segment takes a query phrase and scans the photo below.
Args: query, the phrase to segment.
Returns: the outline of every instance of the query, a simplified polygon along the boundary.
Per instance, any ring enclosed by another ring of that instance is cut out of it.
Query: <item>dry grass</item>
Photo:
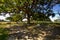
[[[23,24],[22,22],[17,24],[16,22],[0,22],[0,28],[7,28],[15,25],[20,26],[24,25]]]
[[[20,22],[18,24],[15,22],[0,22],[0,28],[3,28],[10,27],[15,25],[20,26],[24,26],[22,25],[26,23]],[[41,24],[46,24],[50,26],[60,26],[60,23],[55,23],[57,22],[54,23],[46,21],[34,21],[33,23],[39,24],[43,23]],[[30,29],[32,27],[27,27]],[[31,25],[34,26],[36,25]]]

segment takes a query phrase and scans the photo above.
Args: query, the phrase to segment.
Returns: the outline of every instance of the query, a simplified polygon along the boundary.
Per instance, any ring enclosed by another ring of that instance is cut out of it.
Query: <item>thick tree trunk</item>
[[[30,24],[30,16],[28,12],[27,15],[27,24]]]

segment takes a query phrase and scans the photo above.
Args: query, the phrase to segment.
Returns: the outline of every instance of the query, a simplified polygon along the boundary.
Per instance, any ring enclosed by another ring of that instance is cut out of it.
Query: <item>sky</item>
[[[54,22],[54,20],[59,19],[60,19],[60,18],[59,14],[56,14],[55,17],[49,16],[51,17],[49,17],[52,22]]]
[[[53,7],[53,11],[54,13],[58,13],[59,10],[60,13],[60,4],[58,4]]]
[[[53,20],[60,19],[60,17],[58,13],[59,12],[60,14],[60,4],[58,4],[54,6],[53,9],[54,14],[55,12],[55,17],[50,16],[49,18],[50,18],[53,23],[55,21]]]
[[[5,16],[1,15],[0,16],[0,20],[1,20],[10,21],[5,19],[8,17],[9,17],[11,16],[7,13]]]

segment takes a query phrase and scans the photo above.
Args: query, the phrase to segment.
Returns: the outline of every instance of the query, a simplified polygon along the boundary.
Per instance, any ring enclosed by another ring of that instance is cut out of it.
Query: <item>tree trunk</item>
[[[27,15],[27,24],[30,24],[30,16],[28,12]]]

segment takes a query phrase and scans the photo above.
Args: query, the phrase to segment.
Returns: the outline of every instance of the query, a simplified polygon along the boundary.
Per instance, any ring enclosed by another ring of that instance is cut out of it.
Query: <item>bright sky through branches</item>
[[[51,20],[52,21],[56,20],[58,17],[60,18],[60,16],[58,14],[59,11],[60,13],[60,4],[58,4],[54,6],[53,9],[54,14],[55,12],[55,17],[52,18],[52,16],[49,17]],[[4,19],[5,21],[5,18],[9,16],[9,14],[5,15],[7,16],[0,16],[0,20]]]
[[[55,22],[54,21],[54,20],[59,19],[60,19],[60,15],[59,16],[58,11],[60,13],[60,4],[58,4],[54,6],[53,9],[54,14],[55,12],[55,17],[50,16],[49,19],[50,17],[51,21]]]

